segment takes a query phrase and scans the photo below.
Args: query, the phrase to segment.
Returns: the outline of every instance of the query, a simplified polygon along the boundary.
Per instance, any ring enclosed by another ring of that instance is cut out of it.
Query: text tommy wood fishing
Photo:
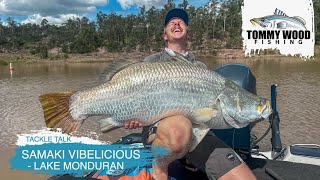
[[[247,30],[247,37],[250,41],[250,39],[254,39],[255,40],[255,44],[259,43],[266,44],[295,44],[293,43],[303,44],[303,40],[309,39],[311,38],[311,34],[309,30]]]

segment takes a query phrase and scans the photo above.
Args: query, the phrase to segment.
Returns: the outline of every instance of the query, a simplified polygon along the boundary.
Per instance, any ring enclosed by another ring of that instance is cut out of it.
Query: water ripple
[[[0,142],[1,150],[7,151],[4,156],[7,160],[13,153],[18,133],[30,133],[30,131],[42,129],[45,125],[42,110],[38,98],[42,93],[76,90],[80,90],[91,86],[96,83],[98,76],[105,67],[103,64],[97,63],[53,64],[18,64],[12,78],[6,71],[0,71],[0,137]],[[248,65],[251,69],[257,80],[257,91],[259,95],[270,98],[270,86],[273,82],[278,84],[278,109],[281,120],[280,124],[282,141],[284,145],[289,145],[295,143],[316,143],[320,144],[320,121],[318,120],[320,116],[319,110],[320,100],[320,62],[310,62],[279,60],[261,60],[257,61],[249,60],[240,60],[234,63],[243,63]],[[118,130],[111,134],[102,134],[100,133],[97,119],[92,118],[83,125],[80,129],[79,134],[84,136],[89,135],[93,138],[106,141],[114,141],[126,134],[139,131]],[[268,126],[268,121],[264,121],[256,125],[252,131],[259,137],[264,133]],[[270,150],[270,133],[260,144],[263,150]],[[208,59],[204,61],[211,67],[226,63],[225,61],[219,61]]]

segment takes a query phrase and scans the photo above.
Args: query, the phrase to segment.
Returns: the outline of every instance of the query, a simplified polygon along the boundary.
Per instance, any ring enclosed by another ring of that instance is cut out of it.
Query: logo
[[[265,29],[297,29],[306,30],[306,26],[305,28],[306,23],[304,19],[298,16],[295,16],[291,17],[287,15],[282,11],[276,8],[273,15],[270,15],[258,18],[254,18],[249,21],[255,26],[259,26]]]
[[[307,29],[305,20],[299,16],[295,16],[291,17],[287,15],[282,11],[276,8],[273,15],[268,15],[263,17],[250,19],[252,25],[259,28],[264,30],[247,30],[248,39],[254,39],[254,43],[257,44],[261,43],[262,44],[266,43],[269,44],[294,44],[298,43],[299,44],[303,44],[303,39],[310,39],[311,33]],[[283,41],[280,41],[280,36],[282,36]]]
[[[312,1],[306,0],[297,0],[295,6],[285,6],[285,4],[292,4],[291,0],[282,0],[281,5],[274,0],[267,1],[265,0],[244,0],[244,4],[242,10],[243,30],[242,34],[245,52],[249,56],[254,53],[261,51],[259,50],[276,49],[282,54],[287,55],[295,55],[306,58],[314,57],[314,33],[313,10]],[[258,9],[255,7],[264,7],[264,9]]]

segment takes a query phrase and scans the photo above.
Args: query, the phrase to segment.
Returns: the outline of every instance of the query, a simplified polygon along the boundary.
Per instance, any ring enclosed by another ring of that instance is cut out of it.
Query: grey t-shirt
[[[174,52],[170,54],[168,52],[165,48],[163,51],[159,52],[156,53],[148,56],[143,60],[146,62],[151,62],[164,61],[172,59],[172,56],[174,56]],[[205,64],[195,59],[195,58],[192,54],[188,53],[187,55],[183,55],[186,59],[192,63],[197,64],[204,67],[208,67]]]

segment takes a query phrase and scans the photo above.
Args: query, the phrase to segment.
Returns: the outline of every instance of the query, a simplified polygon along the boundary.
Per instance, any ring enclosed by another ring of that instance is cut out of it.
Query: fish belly
[[[139,93],[134,93],[126,96],[118,97],[117,99],[109,101],[104,104],[93,106],[90,111],[99,114],[109,114],[116,123],[122,124],[131,120],[137,120],[141,121],[143,125],[149,125],[154,123],[166,117],[177,115],[183,115],[187,117],[192,118],[192,114],[193,110],[201,108],[208,107],[212,104],[212,100],[209,102],[209,98],[198,94],[182,93],[179,91],[170,91],[163,89],[156,91],[139,91]],[[97,112],[97,108],[101,110],[100,112]]]
[[[144,125],[148,125],[154,123],[159,120],[166,117],[176,115],[183,115],[192,119],[192,113],[195,109],[211,107],[215,105],[215,94],[205,90],[204,86],[200,87],[190,86],[184,83],[175,81],[170,83],[170,81],[162,82],[158,82],[154,83],[150,83],[147,85],[123,86],[123,88],[117,88],[117,90],[104,90],[104,93],[99,92],[97,97],[87,98],[89,101],[78,103],[84,106],[83,114],[92,115],[100,115],[102,114],[111,116],[115,123],[119,125],[134,119],[141,121]],[[85,93],[89,95],[94,93]],[[110,93],[107,96],[106,92]],[[84,96],[88,96],[83,94],[82,94]]]

